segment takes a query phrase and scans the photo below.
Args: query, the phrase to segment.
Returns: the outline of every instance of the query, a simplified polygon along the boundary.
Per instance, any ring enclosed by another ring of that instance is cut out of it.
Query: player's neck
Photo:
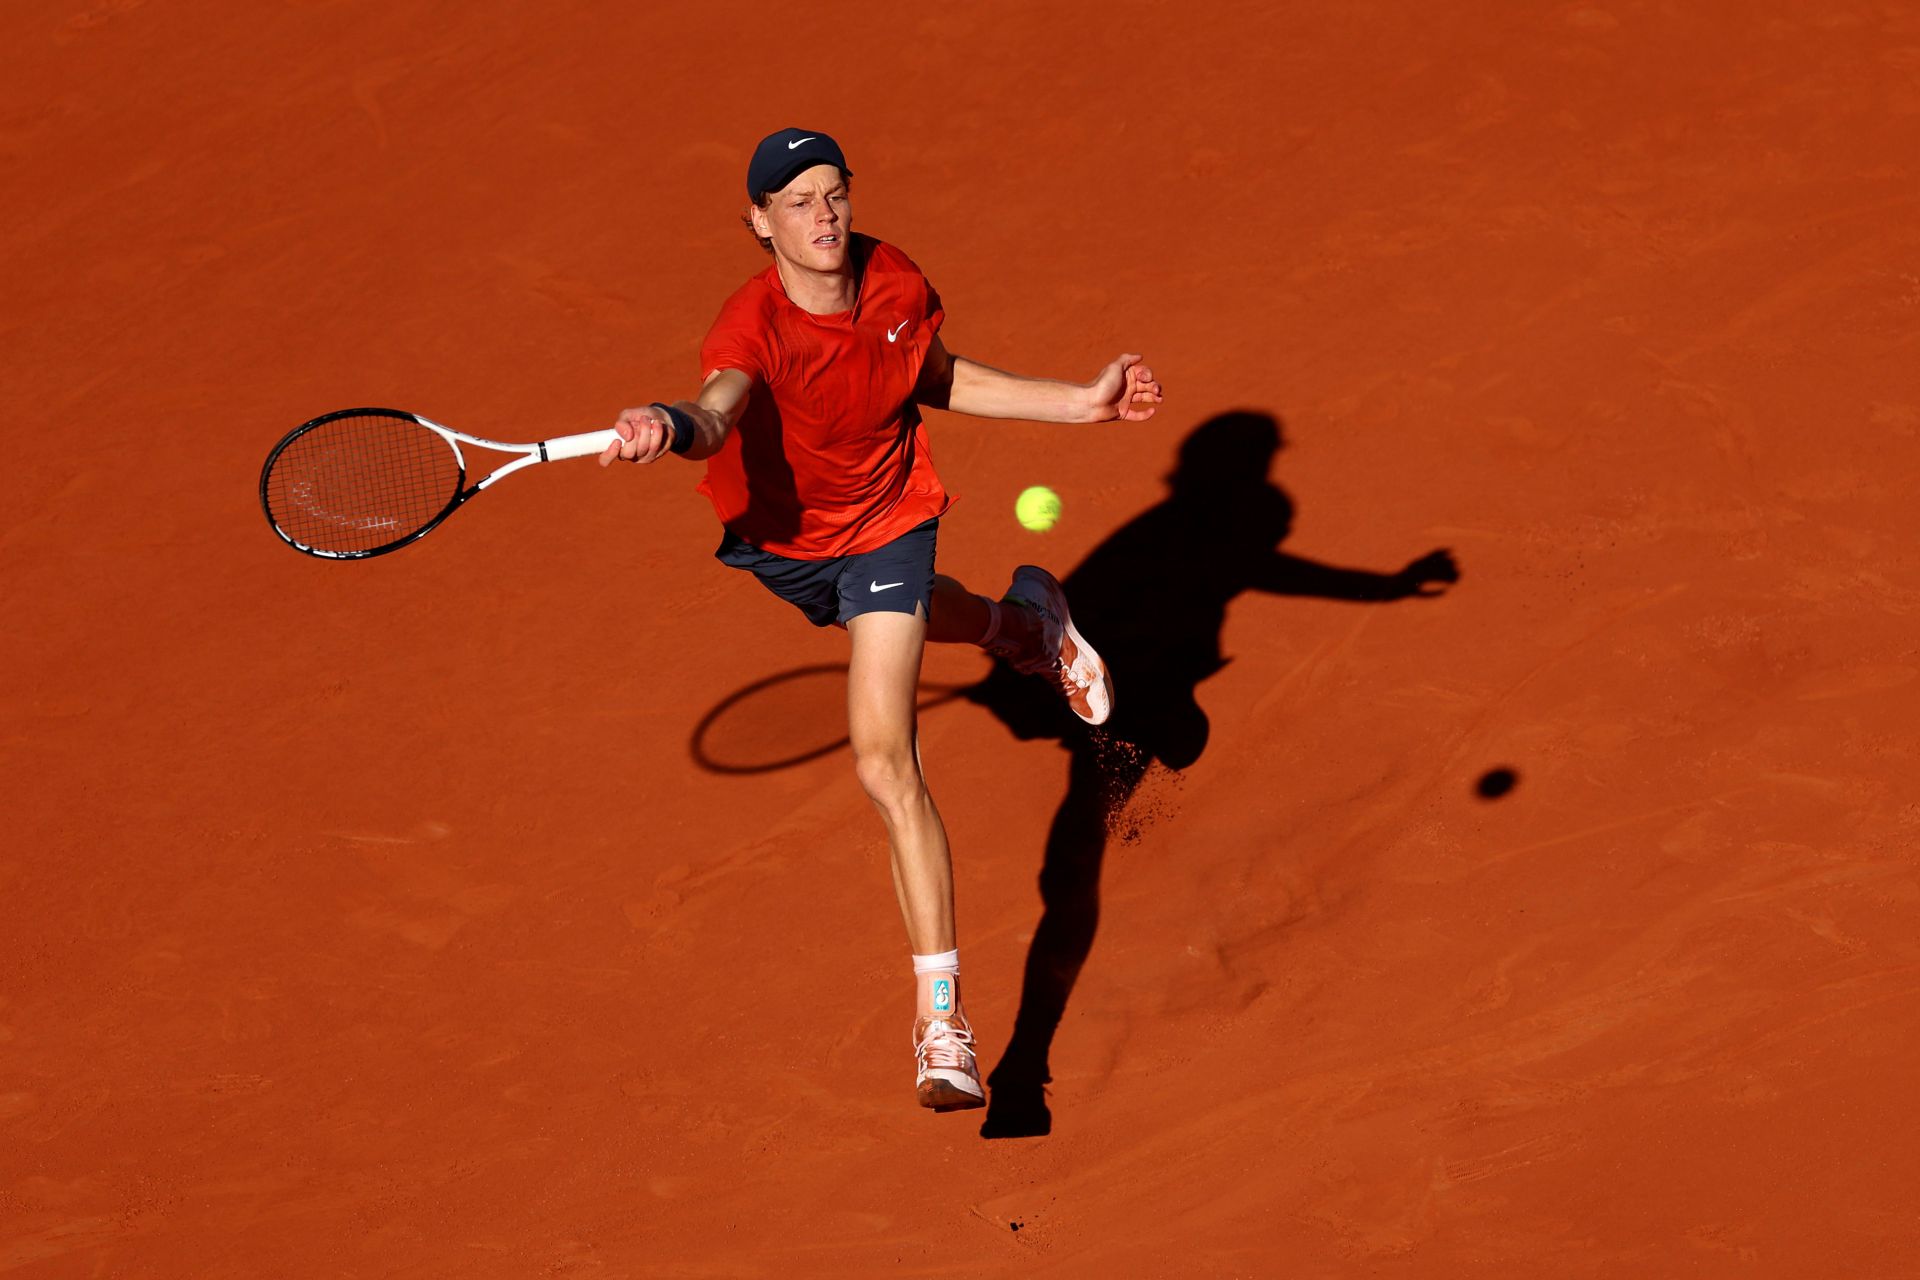
[[[776,256],[776,266],[785,294],[795,305],[813,315],[834,315],[852,310],[858,299],[858,273],[850,253],[845,269],[837,272],[818,272]]]

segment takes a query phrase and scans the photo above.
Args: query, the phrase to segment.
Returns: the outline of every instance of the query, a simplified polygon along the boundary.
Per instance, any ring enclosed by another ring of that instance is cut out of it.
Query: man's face
[[[771,194],[766,209],[752,208],[752,217],[756,233],[771,240],[777,257],[793,265],[816,272],[839,273],[847,268],[851,230],[850,197],[845,179],[836,165],[821,164],[801,172],[781,191]]]

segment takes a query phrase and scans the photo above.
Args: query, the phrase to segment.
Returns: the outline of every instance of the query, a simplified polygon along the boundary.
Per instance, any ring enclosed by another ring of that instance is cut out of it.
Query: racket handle
[[[556,437],[542,443],[543,458],[548,461],[561,460],[599,454],[609,445],[621,439],[617,432],[611,429]]]

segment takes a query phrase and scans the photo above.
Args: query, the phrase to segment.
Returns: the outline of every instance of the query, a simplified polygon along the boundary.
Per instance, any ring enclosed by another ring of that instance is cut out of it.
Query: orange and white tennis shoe
[[[1092,726],[1104,723],[1111,715],[1115,694],[1106,664],[1073,625],[1062,585],[1046,570],[1029,564],[1017,567],[1003,601],[1027,605],[1039,614],[1042,626],[1038,652],[1008,656],[1015,671],[1043,676],[1057,687],[1078,717]]]
[[[917,1018],[912,1032],[917,1066],[916,1091],[921,1105],[939,1112],[981,1107],[986,1103],[973,1046],[973,1034],[963,1014],[956,1012]]]

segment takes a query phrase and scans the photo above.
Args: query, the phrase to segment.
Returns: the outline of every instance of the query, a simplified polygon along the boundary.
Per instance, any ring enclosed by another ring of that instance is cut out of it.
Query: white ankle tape
[[[912,955],[915,976],[923,975],[932,972],[949,972],[958,974],[958,948],[946,952],[927,955]]]

